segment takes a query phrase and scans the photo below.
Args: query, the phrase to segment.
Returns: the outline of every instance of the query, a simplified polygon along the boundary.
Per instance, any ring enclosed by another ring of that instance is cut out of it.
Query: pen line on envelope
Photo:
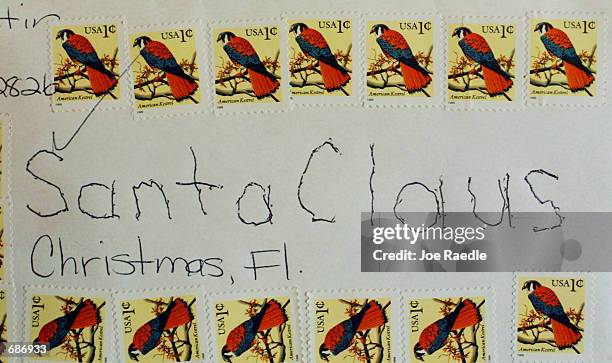
[[[102,101],[107,95],[109,93],[106,93],[96,102],[72,135],[63,147],[59,148],[56,143],[55,131],[52,132],[52,146],[54,151],[61,151],[67,148],[71,143],[80,131],[84,125],[85,125],[89,118],[97,108]],[[127,72],[140,56],[140,53],[121,73],[118,78],[121,79]]]

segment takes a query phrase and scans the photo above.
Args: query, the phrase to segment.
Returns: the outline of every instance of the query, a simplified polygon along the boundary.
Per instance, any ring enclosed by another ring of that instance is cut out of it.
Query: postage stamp
[[[312,357],[309,361],[318,363],[352,361],[392,363],[401,352],[398,330],[395,324],[397,320],[395,310],[399,304],[400,298],[392,291],[359,293],[353,292],[308,293],[308,317],[307,326],[310,336],[309,353]]]
[[[516,351],[519,357],[531,356],[546,357],[552,360],[559,359],[560,355],[584,356],[587,343],[591,339],[587,327],[592,323],[588,318],[587,290],[588,280],[586,276],[576,275],[564,275],[554,276],[537,274],[537,275],[522,275],[517,278],[516,287],[517,302],[516,309]]]
[[[4,249],[5,244],[4,221],[5,216],[4,209],[5,194],[4,177],[4,154],[5,152],[3,146],[4,135],[3,132],[3,120],[0,120],[0,281],[5,281],[5,265],[4,256],[6,255]]]
[[[355,77],[353,72],[355,51],[359,51],[355,37],[358,35],[354,32],[356,20],[348,17],[327,17],[323,18],[295,18],[288,21],[289,30],[288,45],[289,79],[290,98],[297,104],[316,104],[353,103],[360,102],[357,81],[360,77]]]
[[[3,356],[5,352],[6,344],[12,337],[8,330],[10,323],[8,317],[8,291],[4,288],[0,288],[0,362],[7,362]]]
[[[214,335],[211,341],[213,345],[213,362],[230,362],[235,363],[246,362],[300,362],[300,347],[298,321],[297,294],[293,291],[268,290],[270,291],[250,291],[244,294],[233,294],[213,295],[209,297],[207,309],[213,329]]]
[[[99,292],[74,290],[73,291],[46,288],[27,293],[24,305],[26,312],[28,330],[27,335],[30,342],[48,345],[46,354],[29,356],[30,360],[39,360],[69,362],[104,362],[108,355],[108,348],[112,340],[111,329],[107,312],[107,298]]]
[[[113,301],[113,307],[120,332],[118,337],[120,354],[125,362],[131,361],[148,362],[148,363],[169,361],[176,362],[187,362],[200,361],[203,357],[201,350],[201,333],[200,320],[201,298],[195,290],[175,291],[154,290],[138,292],[122,292],[115,295]]]
[[[436,56],[438,50],[433,48],[438,44],[437,31],[438,23],[432,15],[412,18],[400,18],[396,15],[392,17],[379,16],[366,22],[365,34],[367,67],[366,72],[366,105],[430,105],[439,100],[436,93],[436,83],[434,75],[434,70],[437,65]]]
[[[598,46],[598,37],[600,22],[598,18],[590,16],[575,18],[549,18],[539,14],[531,18],[530,33],[529,99],[530,103],[569,102],[575,102],[577,98],[593,98],[598,96],[598,62],[601,58]]]
[[[453,296],[449,297],[439,296],[441,297],[411,298],[407,300],[406,312],[410,343],[408,355],[411,362],[423,361],[428,362],[491,362],[488,344],[487,331],[486,300],[485,296]]]
[[[113,18],[106,22],[95,21],[90,23],[82,20],[68,21],[51,25],[50,32],[51,71],[54,77],[55,90],[51,98],[52,110],[57,111],[80,110],[89,109],[99,102],[99,107],[121,107],[125,105],[123,101],[126,81],[120,77],[124,63],[122,47],[124,39],[124,27],[121,19]]]
[[[450,20],[446,26],[447,46],[446,60],[447,62],[448,82],[446,90],[446,107],[475,108],[516,108],[524,106],[524,102],[521,77],[515,77],[515,73],[522,71],[524,45],[519,44],[520,37],[519,19],[491,17],[485,18],[465,19],[461,22]]]
[[[213,25],[210,33],[211,41],[214,45],[214,80],[214,101],[216,110],[242,111],[247,110],[265,110],[271,107],[278,109],[284,106],[284,97],[282,77],[281,38],[286,35],[281,34],[279,23],[275,20],[268,23],[261,23]]]
[[[188,25],[177,25],[160,30],[132,32],[130,36],[130,52],[134,110],[137,116],[161,116],[171,114],[200,111],[202,92],[200,85],[199,38],[199,25],[190,24]]]

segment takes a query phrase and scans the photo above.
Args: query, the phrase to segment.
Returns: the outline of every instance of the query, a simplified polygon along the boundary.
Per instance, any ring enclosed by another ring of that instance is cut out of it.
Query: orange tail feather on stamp
[[[179,298],[171,302],[172,306],[165,326],[165,330],[171,329],[182,326],[188,323],[194,319],[194,317],[189,307],[185,301]]]
[[[498,95],[510,89],[513,83],[513,81],[504,77],[503,75],[488,68],[483,66],[483,76],[485,83],[487,91],[491,96]]]
[[[90,82],[91,88],[95,95],[100,95],[108,92],[114,88],[117,83],[117,79],[105,73],[99,71],[89,66],[85,68]]]
[[[264,307],[265,311],[261,321],[260,327],[260,331],[263,331],[279,326],[287,321],[288,317],[283,308],[278,301],[274,300],[269,300]]]
[[[482,321],[482,318],[474,302],[466,298],[461,304],[463,304],[453,325],[452,330],[458,330],[475,325]]]
[[[564,61],[563,64],[567,78],[568,85],[570,90],[574,91],[582,90],[586,88],[591,85],[594,80],[594,76],[591,74],[589,74],[583,70],[568,62]]]
[[[387,322],[387,318],[385,312],[382,307],[377,301],[371,300],[366,307],[366,311],[363,318],[360,323],[357,330],[362,331],[379,327],[383,325]]]
[[[172,94],[176,101],[180,101],[192,95],[198,88],[198,84],[194,80],[178,76],[171,73],[166,72],[166,76]]]
[[[551,323],[553,332],[555,339],[556,344],[559,349],[562,349],[570,347],[575,344],[580,340],[582,336],[580,332],[573,329],[553,319],[552,318]]]
[[[405,85],[409,93],[412,93],[424,89],[432,80],[430,76],[424,74],[418,70],[403,63],[400,63],[401,70]]]
[[[97,309],[96,305],[90,300],[84,300],[79,308],[78,314],[70,328],[73,329],[81,329],[86,328],[97,325],[101,322],[101,318]]]
[[[321,61],[320,64],[320,68],[321,74],[325,88],[329,91],[336,90],[347,84],[350,79],[350,75],[346,71],[342,71],[326,63]]]
[[[256,96],[259,98],[267,96],[275,92],[279,88],[280,84],[277,79],[273,79],[266,75],[253,70],[249,70],[249,75],[253,90]]]

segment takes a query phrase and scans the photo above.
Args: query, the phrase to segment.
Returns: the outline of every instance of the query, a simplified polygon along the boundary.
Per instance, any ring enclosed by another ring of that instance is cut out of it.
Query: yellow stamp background
[[[194,317],[191,326],[185,325],[178,329],[176,333],[179,340],[188,340],[191,344],[191,358],[185,356],[188,354],[185,347],[178,348],[180,357],[180,361],[200,360],[200,348],[198,330],[197,302],[194,296],[184,295],[186,296],[166,297],[160,297],[122,301],[120,307],[124,324],[128,315],[129,316],[132,330],[128,332],[125,326],[122,327],[122,337],[124,344],[124,350],[121,354],[126,362],[131,362],[127,349],[132,342],[135,333],[142,326],[158,316],[158,314],[164,311],[171,299],[182,298],[189,306],[191,303],[191,311]],[[164,361],[174,362],[178,361],[174,355],[172,346],[165,334],[159,345],[154,349],[146,354],[138,357],[138,362],[149,363]]]
[[[106,304],[103,299],[90,297],[59,295],[33,295],[30,303],[30,342],[37,338],[40,330],[46,324],[74,310],[81,299],[85,300],[89,299],[99,308],[99,312],[101,319],[101,323],[94,327],[84,329],[79,339],[83,339],[95,346],[95,355],[91,362],[105,362],[104,349],[104,344],[108,344],[104,340],[104,333],[106,317]],[[39,360],[77,362],[79,361],[74,345],[74,340],[70,332],[63,344],[49,351],[48,354],[41,357],[35,356],[29,358]],[[82,351],[82,361],[88,361],[89,354],[91,354],[91,348],[84,348]],[[38,316],[39,320],[34,320],[34,316]],[[41,299],[35,302],[34,299]],[[44,309],[39,306],[44,305]]]
[[[87,38],[94,48],[98,56],[102,61],[107,69],[114,73],[118,76],[121,72],[121,53],[118,48],[119,40],[119,31],[120,27],[114,23],[108,23],[104,24],[72,25],[60,25],[51,27],[52,44],[51,44],[54,75],[56,77],[72,73],[83,66],[75,67],[76,62],[72,62],[62,45],[63,39],[56,39],[57,32],[63,29],[68,29]],[[99,98],[92,93],[88,93],[83,90],[77,90],[67,93],[68,88],[72,87],[71,81],[74,81],[74,86],[78,88],[90,88],[89,80],[82,77],[72,77],[57,81],[56,91],[53,95],[52,102],[59,107],[63,102],[94,101]],[[105,25],[107,30],[113,27],[117,30],[113,33],[109,31],[104,33],[86,34],[85,27],[101,27],[104,29]],[[117,77],[118,83],[111,92],[116,98],[105,96],[104,101],[120,99],[121,79]],[[114,58],[115,65],[111,67],[111,62]],[[67,90],[62,92],[59,90]]]
[[[563,308],[566,313],[572,311],[581,313],[583,319],[585,318],[586,312],[585,301],[586,303],[586,281],[582,279],[584,283],[582,288],[575,287],[573,293],[571,288],[561,286],[553,287],[553,280],[566,280],[570,282],[571,278],[559,277],[555,278],[537,276],[539,277],[519,277],[517,286],[518,304],[517,308],[518,314],[517,320],[518,328],[536,323],[542,322],[543,315],[537,313],[528,297],[529,293],[527,290],[522,290],[524,283],[529,280],[535,280],[547,287],[553,290],[561,302]],[[547,353],[552,354],[557,353],[572,354],[576,353],[571,349],[558,350],[559,349],[546,343],[527,344],[521,343],[520,339],[527,338],[532,338],[530,335],[519,333],[517,337],[517,349],[519,353]],[[586,337],[584,331],[582,331],[582,339],[575,346],[580,352],[584,352],[584,346]],[[541,339],[553,339],[552,332],[541,332]],[[578,324],[579,328],[584,328],[585,320],[583,320]],[[568,314],[572,323],[576,323],[571,314]],[[528,319],[536,316],[538,320],[532,321]],[[530,318],[526,314],[533,314]],[[575,277],[575,281],[581,279]]]
[[[397,31],[403,35],[411,49],[412,53],[417,59],[422,67],[431,72],[434,66],[433,62],[434,58],[434,25],[432,19],[410,19],[412,20],[392,21],[387,20],[371,21],[367,23],[366,35],[367,39],[366,45],[367,57],[367,72],[390,67],[397,63],[397,61],[392,62],[385,56],[376,40],[376,34],[370,34],[371,27],[376,24],[385,24],[391,29]],[[384,89],[377,87],[383,83],[382,75],[367,75],[366,89],[368,98],[407,97],[427,97],[426,93],[420,92],[409,93],[394,86],[389,86]],[[389,82],[404,85],[402,76],[396,73],[390,73]],[[435,76],[431,74],[432,80],[424,90],[430,96],[434,96],[435,82]],[[416,24],[416,28],[406,29],[401,29],[401,24]],[[419,21],[423,27],[428,22],[431,26],[430,30],[420,28]],[[376,67],[378,63],[380,66]]]
[[[348,70],[351,77],[350,81],[342,88],[347,92],[349,96],[352,95],[353,78],[355,75],[351,72],[353,63],[353,25],[351,19],[297,19],[288,21],[288,27],[295,23],[304,23],[310,28],[314,29],[320,32],[326,40],[329,47],[335,56],[339,51],[344,55],[348,55],[349,59],[346,63],[336,58],[341,65]],[[295,39],[295,33],[289,33],[289,47],[288,51],[290,78],[290,87],[292,96],[346,96],[341,90],[337,90],[330,92],[315,86],[308,86],[300,87],[303,81],[299,74],[293,74],[292,70],[298,68],[302,68],[310,64],[313,58],[307,56],[306,60],[301,63],[296,63],[296,56],[303,53],[299,45]],[[308,81],[317,82],[321,82],[323,78],[318,74],[312,74],[308,76]],[[334,23],[337,28],[322,28],[318,25],[325,22]],[[338,33],[338,22],[350,24],[350,28],[342,28],[342,33]]]
[[[324,343],[327,332],[336,325],[348,319],[360,310],[367,301],[374,300],[381,304],[384,307],[388,322],[384,325],[383,329],[371,329],[369,334],[379,334],[380,342],[377,337],[372,340],[381,344],[384,350],[381,358],[379,350],[370,350],[372,362],[392,363],[392,352],[391,323],[392,319],[390,306],[391,300],[387,298],[374,298],[368,299],[356,298],[316,300],[313,307],[315,314],[315,320],[311,322],[310,329],[314,329],[315,333],[315,340],[314,344],[311,348],[317,363],[327,363],[319,357],[319,347]],[[366,359],[363,355],[363,347],[359,339],[354,339],[352,346],[342,352],[338,355],[331,355],[329,358],[330,363],[350,362],[354,361],[361,362]],[[323,331],[318,331],[321,326]],[[320,312],[327,309],[327,312]]]
[[[515,25],[510,23],[498,23],[494,24],[476,23],[469,23],[465,24],[450,24],[447,29],[448,49],[447,54],[448,68],[449,76],[456,72],[467,72],[473,69],[473,65],[461,66],[465,64],[466,57],[459,45],[459,38],[452,36],[454,30],[459,27],[465,27],[485,38],[494,55],[500,64],[501,68],[512,76],[516,72],[515,68],[516,62],[514,55],[517,47],[516,34],[517,30]],[[464,81],[465,77],[448,80],[449,85],[447,101],[470,101],[474,102],[491,101],[509,101],[502,95],[491,97],[484,91],[470,89],[466,91],[455,91],[451,89],[451,85],[461,87],[465,87]],[[514,26],[514,32],[510,34],[506,32],[506,38],[502,38],[502,33],[483,33],[483,27],[489,26],[496,27],[500,30],[502,26]],[[471,76],[470,84],[470,88],[480,87],[484,86],[484,81],[476,76]],[[505,93],[509,96],[511,100],[515,101],[515,91],[517,80],[513,78],[514,85]],[[501,58],[512,60],[512,65],[508,70],[506,62],[499,62]]]
[[[293,318],[291,314],[292,309],[290,305],[295,303],[286,296],[260,298],[245,300],[236,300],[212,302],[213,306],[210,306],[216,314],[216,319],[218,323],[221,316],[224,320],[224,333],[217,328],[217,342],[215,354],[219,357],[219,361],[223,363],[223,358],[221,354],[222,348],[226,343],[228,334],[235,328],[252,317],[252,315],[258,312],[265,301],[274,300],[278,301],[281,306],[285,306],[285,311],[289,320],[285,324],[280,326],[281,329],[276,328],[271,330],[270,334],[271,342],[278,342],[282,340],[285,345],[285,358],[283,361],[279,356],[280,352],[272,348],[273,355],[276,354],[274,362],[278,363],[285,362],[290,362],[295,360],[295,350],[293,345],[292,332],[292,324]],[[247,351],[238,356],[232,357],[232,363],[249,362],[267,362],[268,358],[265,347],[261,339],[257,339],[256,343]]]
[[[236,74],[237,72],[244,71],[243,67],[236,65],[234,66],[224,49],[222,41],[217,42],[218,35],[222,32],[227,31],[234,33],[237,36],[246,39],[254,48],[262,62],[271,73],[277,76],[281,76],[280,39],[280,31],[279,27],[274,25],[257,25],[257,26],[233,28],[218,28],[212,31],[211,40],[214,45],[215,65],[214,76],[216,80]],[[220,93],[226,92],[230,92],[235,85],[238,92],[242,92],[252,90],[250,82],[243,80],[236,85],[236,79],[222,83],[216,84],[215,101],[216,106],[229,105],[233,103],[263,103],[276,102],[272,97],[266,97],[259,99],[255,96],[243,93],[238,93],[231,95],[220,95]],[[282,100],[281,86],[273,94],[279,101]],[[250,34],[256,30],[262,30],[265,34]],[[276,28],[276,35],[269,34],[269,30]],[[268,30],[268,37],[266,37],[265,32],[266,27]],[[224,71],[230,74],[223,73]],[[282,80],[278,78],[279,82]]]
[[[419,362],[414,358],[413,347],[419,340],[421,332],[429,325],[444,317],[453,311],[454,307],[459,301],[469,299],[473,301],[477,306],[483,302],[485,298],[481,296],[464,297],[411,299],[407,301],[407,320],[410,339],[408,354],[410,358],[410,362]],[[478,355],[476,360],[467,360],[470,362],[488,362],[488,356],[486,336],[486,302],[478,308],[482,318],[482,322],[476,325],[476,329],[467,327],[464,331],[464,336],[471,342],[475,341],[478,346]],[[441,363],[458,362],[462,362],[457,345],[456,340],[449,336],[444,346],[432,354],[424,357],[425,362],[437,362]],[[472,348],[467,346],[465,352],[469,354],[466,358],[474,357]]]
[[[596,93],[596,84],[598,80],[597,69],[597,23],[595,20],[581,19],[531,19],[530,35],[530,70],[546,67],[550,67],[553,63],[549,57],[545,58],[549,54],[540,38],[541,32],[534,32],[535,26],[541,22],[547,22],[566,33],[570,39],[576,51],[579,56],[583,55],[582,62],[594,72],[595,81],[587,88],[594,96]],[[543,87],[535,85],[547,81],[546,76],[552,76],[551,80],[554,82],[567,82],[566,76],[557,72],[554,75],[548,72],[539,77],[535,74],[530,74],[530,82],[529,86],[530,96],[589,96],[586,92],[581,91],[577,92],[573,92],[558,85],[550,85]],[[584,30],[568,28],[563,24],[568,21],[577,22],[584,26],[583,20],[588,23],[593,22],[595,29],[588,29],[587,23],[587,32],[584,34]],[[557,57],[551,56],[558,62],[561,62]],[[591,58],[592,63],[590,65],[587,58]]]
[[[145,81],[155,78],[157,74],[163,74],[156,70],[143,79],[141,71],[146,68],[151,69],[144,58],[140,56],[140,50],[139,46],[133,47],[134,41],[137,37],[143,36],[147,36],[156,41],[162,42],[170,51],[180,66],[183,63],[188,63],[195,66],[192,73],[183,66],[183,70],[194,78],[198,84],[198,88],[191,97],[197,102],[201,103],[201,83],[199,79],[200,69],[200,64],[198,63],[197,46],[196,40],[198,36],[197,28],[193,27],[185,27],[158,31],[137,33],[130,36],[130,56],[132,61],[137,58],[131,66],[132,72],[134,78],[132,87]],[[136,111],[141,111],[152,108],[169,107],[185,104],[193,104],[194,102],[188,98],[177,103],[171,96],[169,86],[162,84],[152,83],[158,86],[155,90],[156,97],[152,99],[139,99],[150,97],[151,93],[148,88],[140,89],[134,89]],[[189,38],[185,37],[186,42],[183,43],[180,38],[168,39],[162,39],[162,33],[186,31],[190,29],[193,33],[193,36]]]

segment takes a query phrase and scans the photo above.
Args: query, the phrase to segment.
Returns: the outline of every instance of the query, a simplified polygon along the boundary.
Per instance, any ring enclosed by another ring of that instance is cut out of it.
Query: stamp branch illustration
[[[197,30],[192,27],[187,27],[153,32],[132,34],[131,55],[135,61],[132,66],[134,96],[135,106],[138,113],[145,113],[149,110],[188,105],[186,104],[196,105],[200,103],[201,94],[199,84],[199,67],[196,38]]]
[[[351,25],[350,20],[325,21],[321,20],[304,20],[292,22],[288,31],[293,34],[293,41],[290,47],[290,58],[289,63],[291,79],[290,84],[293,95],[338,95],[351,96],[351,71],[352,57],[351,53],[353,47]],[[300,91],[303,87],[307,90]]]
[[[461,100],[484,101],[502,97],[507,101],[513,101],[514,89],[514,76],[512,72],[515,65],[515,56],[516,46],[513,25],[501,24],[486,25],[480,24],[456,24],[449,27],[450,37],[448,48],[448,62],[449,66],[448,83],[448,95],[449,101]]]
[[[421,33],[415,32],[411,22],[404,22],[379,21],[370,23],[370,27],[367,45],[373,55],[368,57],[367,85],[368,89],[368,98],[381,97],[411,96],[411,95],[431,97],[432,89],[431,85],[433,81],[431,67],[433,63],[433,34],[431,21],[421,22],[428,30]]]
[[[218,345],[220,361],[233,363],[246,362],[253,360],[271,363],[293,362],[294,358],[291,325],[291,311],[290,300],[285,297],[239,300],[219,302],[215,303],[215,313],[217,325]]]
[[[64,360],[89,363],[94,362],[103,362],[103,333],[104,309],[106,302],[102,300],[82,297],[51,295],[34,295],[32,299],[31,307],[32,321],[32,335],[34,344],[47,344],[49,355],[31,357],[36,359],[53,360],[60,358]]]
[[[232,28],[214,30],[216,69],[215,90],[217,107],[227,104],[273,102],[280,102],[282,98],[281,90],[280,41],[278,26],[260,26],[258,27]]]
[[[488,362],[485,339],[485,299],[481,297],[459,297],[457,298],[438,298],[411,300],[408,304],[408,311],[411,340],[413,344],[412,357],[418,361],[435,362],[457,362],[461,363],[474,362]]]
[[[108,24],[65,25],[52,27],[52,50],[54,81],[53,105],[57,108],[66,107],[65,102],[70,104],[87,102],[92,103],[105,98],[116,100],[120,98],[119,76],[118,71],[120,66],[119,35],[121,28],[119,24],[110,23]]]
[[[585,280],[580,277],[559,278],[541,277],[524,277],[519,280],[519,295],[517,337],[519,354],[540,353],[562,353],[573,352],[577,354],[582,354],[584,348],[585,300],[584,292]]]
[[[533,27],[531,41],[531,65],[529,82],[532,96],[539,95],[568,95],[593,97],[595,95],[594,84],[596,80],[597,22],[593,21],[562,20],[552,19],[532,19]]]

